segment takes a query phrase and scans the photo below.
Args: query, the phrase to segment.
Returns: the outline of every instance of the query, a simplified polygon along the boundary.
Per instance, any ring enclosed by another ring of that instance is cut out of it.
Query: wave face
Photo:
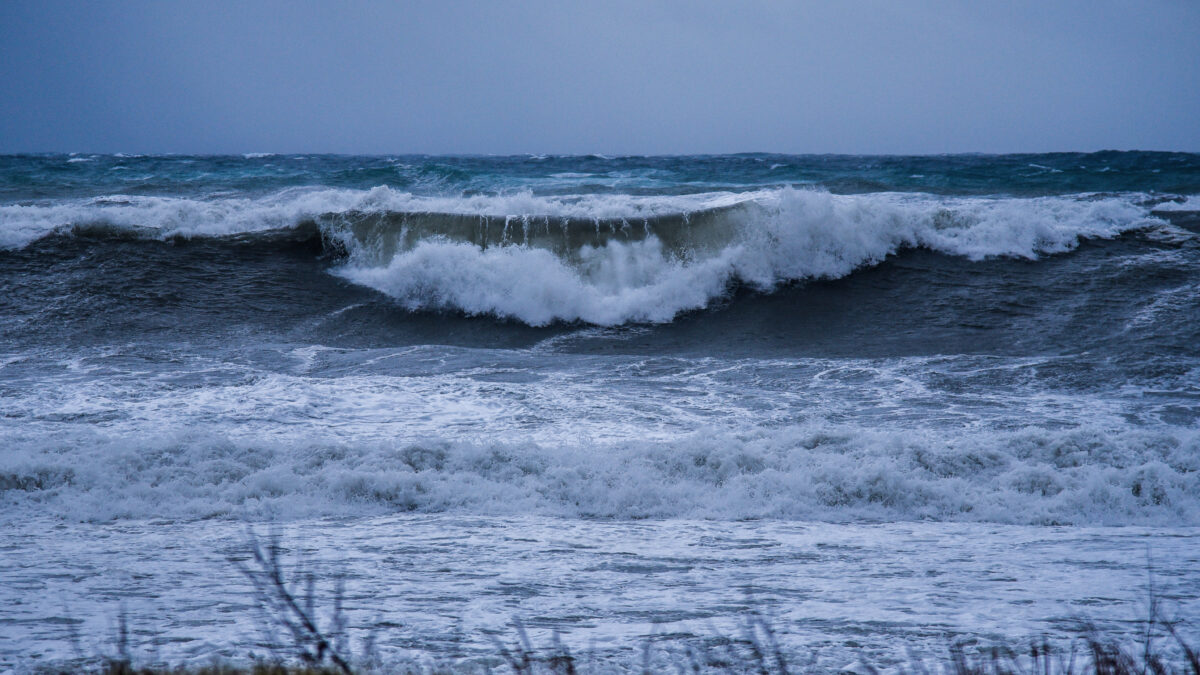
[[[36,156],[0,158],[0,438],[0,499],[12,514],[39,512],[68,520],[353,515],[405,511],[618,518],[962,520],[1034,524],[1199,524],[1200,326],[1200,158],[1176,153],[1100,153],[1093,155],[909,158],[744,156],[675,158],[452,158]]]

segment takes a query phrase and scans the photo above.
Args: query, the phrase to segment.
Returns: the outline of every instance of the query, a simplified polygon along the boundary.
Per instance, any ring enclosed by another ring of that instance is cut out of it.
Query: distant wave
[[[444,309],[516,319],[532,325],[575,320],[601,325],[669,321],[682,312],[702,308],[737,282],[766,291],[796,280],[839,278],[906,248],[918,247],[975,260],[1001,255],[1030,259],[1071,250],[1084,238],[1110,238],[1128,231],[1168,224],[1150,213],[1143,194],[1024,198],[950,198],[908,193],[837,195],[813,190],[781,189],[665,196],[605,195],[540,196],[529,193],[430,198],[380,187],[369,190],[293,189],[258,198],[193,199],[137,196],[118,196],[59,203],[0,206],[0,245],[16,249],[48,236],[96,235],[146,239],[278,237],[282,233],[319,236],[345,258],[334,272],[347,280],[381,291],[410,309]]]

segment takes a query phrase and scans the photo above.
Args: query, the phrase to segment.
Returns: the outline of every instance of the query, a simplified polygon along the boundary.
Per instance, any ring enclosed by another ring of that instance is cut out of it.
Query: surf
[[[739,286],[767,292],[791,283],[842,277],[908,249],[925,249],[974,261],[997,257],[1031,259],[1069,252],[1085,240],[1113,238],[1130,231],[1174,228],[1145,193],[1032,197],[950,197],[918,193],[834,194],[824,190],[793,187],[664,195],[613,193],[541,195],[528,190],[509,193],[466,195],[420,195],[379,185],[368,190],[293,188],[258,196],[179,197],[120,195],[0,206],[0,245],[13,251],[53,238],[183,242],[200,240],[269,247],[309,241],[330,261],[332,275],[379,292],[412,311],[452,311],[519,321],[534,326],[573,321],[603,326],[670,322],[684,312],[705,308]]]

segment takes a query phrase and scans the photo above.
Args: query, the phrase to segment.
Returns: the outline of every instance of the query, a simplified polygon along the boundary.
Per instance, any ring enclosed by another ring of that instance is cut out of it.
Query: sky
[[[677,154],[745,152],[901,154],[1068,151],[1123,149],[1200,151],[1200,3],[1195,0],[1097,0],[924,2],[702,0],[314,2],[301,0],[80,2],[8,0],[0,4],[0,152],[239,153],[243,152],[492,154],[565,153]]]

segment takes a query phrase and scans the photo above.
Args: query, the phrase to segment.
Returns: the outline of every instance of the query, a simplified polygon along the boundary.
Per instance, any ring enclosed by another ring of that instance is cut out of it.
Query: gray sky
[[[8,0],[0,4],[0,152],[44,151],[117,152],[578,153],[690,153],[742,151],[880,153],[995,152],[1118,149],[1200,150],[1200,4],[1197,0],[893,2],[614,1],[438,2],[71,2]]]

